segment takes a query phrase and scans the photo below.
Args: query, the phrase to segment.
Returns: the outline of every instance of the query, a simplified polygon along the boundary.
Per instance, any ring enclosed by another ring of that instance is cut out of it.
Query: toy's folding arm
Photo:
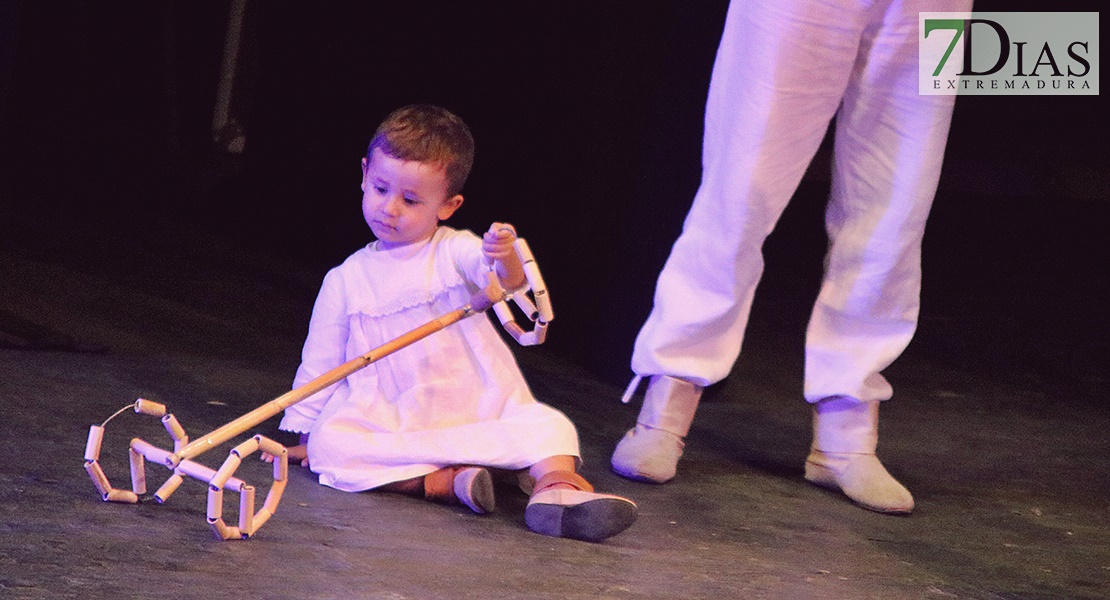
[[[522,264],[528,285],[512,292],[504,300],[493,305],[493,309],[503,327],[520,344],[526,346],[542,344],[545,340],[548,324],[554,317],[550,298],[544,281],[527,242],[523,238],[519,238],[512,244]],[[516,323],[511,309],[506,302],[511,298],[534,325],[532,331],[527,331]],[[531,299],[526,295],[530,290],[532,294]]]

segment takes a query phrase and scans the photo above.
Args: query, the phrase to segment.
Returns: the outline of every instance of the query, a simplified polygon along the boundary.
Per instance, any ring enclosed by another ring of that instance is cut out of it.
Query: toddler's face
[[[379,248],[388,249],[426,240],[432,237],[439,221],[448,218],[462,202],[462,195],[447,197],[448,184],[444,169],[437,164],[397,159],[382,152],[380,148],[375,148],[369,158],[362,161],[363,214],[367,223],[379,241]]]

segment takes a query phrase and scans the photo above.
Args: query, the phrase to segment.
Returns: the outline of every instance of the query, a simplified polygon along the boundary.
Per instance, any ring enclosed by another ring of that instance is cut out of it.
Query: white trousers
[[[866,401],[889,399],[893,390],[880,373],[902,353],[915,331],[919,311],[921,240],[938,181],[955,97],[918,95],[918,13],[922,11],[970,11],[972,0],[734,0],[730,5],[710,84],[705,121],[702,181],[680,235],[658,279],[653,309],[636,340],[631,368],[639,375],[666,374],[707,386],[726,377],[739,355],[755,289],[763,271],[762,246],[796,189],[835,113],[834,166],[825,222],[830,242],[823,283],[811,316],[806,337],[805,396],[809,402],[840,394]]]

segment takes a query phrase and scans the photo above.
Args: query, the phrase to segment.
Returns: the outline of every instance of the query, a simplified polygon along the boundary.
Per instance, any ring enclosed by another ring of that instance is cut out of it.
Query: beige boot
[[[663,483],[675,477],[678,461],[683,452],[684,444],[683,439],[689,431],[703,388],[683,380],[667,376],[656,375],[651,378],[636,425],[619,442],[612,456],[611,464],[615,472],[630,479],[649,482]]]
[[[814,433],[813,444],[805,466],[805,478],[812,483],[841,491],[862,507],[882,513],[910,513],[914,506],[913,498],[909,491],[890,475],[875,454],[878,440],[878,414],[879,402],[860,402],[853,398],[844,396],[834,396],[820,401],[814,407]]]

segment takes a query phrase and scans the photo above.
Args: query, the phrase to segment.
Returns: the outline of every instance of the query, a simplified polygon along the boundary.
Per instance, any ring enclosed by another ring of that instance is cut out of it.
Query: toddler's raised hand
[[[524,272],[519,258],[516,254],[513,245],[517,238],[515,229],[511,224],[495,222],[483,236],[482,249],[484,255],[491,263],[495,269],[504,287],[511,290],[523,286],[526,281]]]
[[[483,236],[483,242],[482,247],[483,253],[490,262],[502,261],[514,253],[513,244],[516,239],[515,227],[507,223],[501,223],[495,222]]]

